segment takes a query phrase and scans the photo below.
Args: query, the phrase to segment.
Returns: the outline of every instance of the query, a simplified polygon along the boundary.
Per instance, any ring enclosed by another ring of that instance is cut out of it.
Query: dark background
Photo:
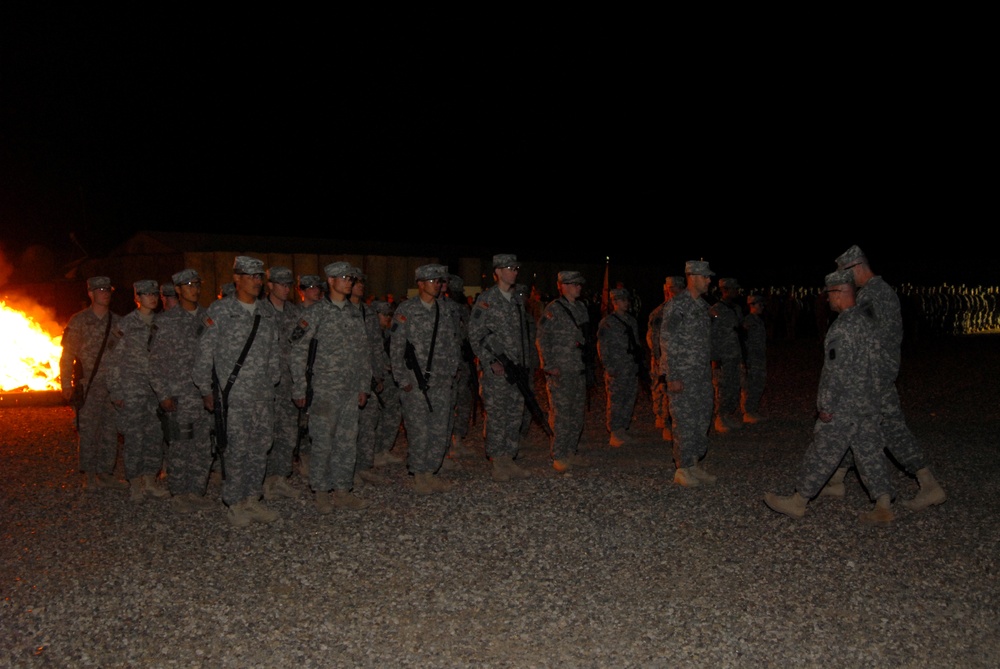
[[[0,246],[10,259],[37,243],[68,257],[103,255],[139,230],[173,230],[359,240],[396,239],[420,249],[455,243],[484,255],[505,251],[563,262],[649,263],[661,275],[682,273],[684,260],[705,257],[720,276],[737,276],[744,285],[818,285],[843,250],[858,243],[889,282],[997,284],[989,233],[997,211],[982,205],[983,173],[968,167],[969,125],[956,120],[981,102],[952,72],[916,58],[904,69],[883,60],[852,67],[832,57],[799,56],[764,46],[734,57],[696,55],[678,61],[676,50],[648,44],[602,41],[565,50],[546,40],[406,44],[371,43],[354,49],[299,33],[220,32],[218,24],[151,22],[127,30],[116,22],[51,20],[18,24],[8,21],[0,45]]]

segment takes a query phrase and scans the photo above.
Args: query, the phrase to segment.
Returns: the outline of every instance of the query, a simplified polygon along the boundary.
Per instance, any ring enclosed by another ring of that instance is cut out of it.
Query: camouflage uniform
[[[860,477],[872,500],[892,494],[878,421],[878,399],[882,392],[878,369],[878,361],[881,350],[872,320],[863,307],[855,306],[841,312],[831,325],[824,340],[825,355],[817,396],[817,410],[833,415],[829,423],[816,420],[813,441],[804,454],[796,487],[797,492],[807,499],[815,498],[849,449],[854,455]]]
[[[382,328],[379,322],[378,345],[383,349],[378,358],[380,366],[380,370],[372,370],[375,376],[382,379],[383,385],[381,397],[385,406],[380,406],[380,416],[375,433],[374,454],[386,454],[393,448],[397,440],[402,420],[402,409],[400,395],[400,391],[393,378],[391,360],[389,355],[391,340],[389,328]],[[382,301],[379,306],[391,314],[391,305]]]
[[[312,379],[313,398],[309,411],[309,432],[311,439],[309,475],[311,488],[318,493],[334,490],[347,491],[353,488],[360,410],[358,398],[361,393],[369,394],[372,375],[368,337],[361,311],[347,300],[341,303],[323,300],[306,309],[292,336],[292,351],[290,360],[294,398],[306,397],[306,372],[309,342],[313,339],[318,341]]]
[[[359,431],[357,441],[355,471],[367,470],[373,467],[379,425],[382,418],[382,406],[385,402],[384,387],[386,383],[392,383],[387,374],[389,368],[388,355],[383,344],[382,330],[378,314],[372,306],[362,302],[355,306],[360,310],[366,334],[370,365],[372,370],[370,389],[371,395],[365,406],[360,410],[359,421]],[[374,389],[375,384],[382,384],[383,392],[377,396]]]
[[[708,303],[703,299],[693,297],[687,290],[670,300],[665,310],[660,343],[661,352],[660,369],[668,381],[683,381],[683,391],[669,393],[670,411],[673,424],[673,453],[676,467],[680,469],[693,466],[706,455],[708,447],[707,431],[711,423],[713,410],[713,393],[711,359],[711,322]]]
[[[174,418],[179,426],[179,437],[167,445],[167,481],[170,492],[175,496],[190,495],[201,496],[205,494],[212,462],[210,435],[212,418],[204,406],[201,392],[194,382],[193,370],[198,352],[198,341],[205,328],[206,309],[200,306],[191,312],[179,306],[156,315],[154,322],[154,330],[149,359],[151,383],[159,404],[172,397],[176,408]]]
[[[258,308],[270,315],[279,331],[279,345],[277,350],[281,372],[279,385],[275,388],[274,426],[274,439],[267,458],[265,477],[276,476],[286,478],[291,474],[294,450],[298,439],[298,428],[299,410],[293,402],[292,381],[289,360],[291,347],[290,338],[300,319],[302,310],[300,306],[289,301],[284,302],[282,310],[278,311],[269,299],[262,299],[258,301]]]
[[[244,363],[231,389],[226,410],[227,444],[223,459],[225,474],[221,497],[229,508],[245,500],[260,500],[268,453],[273,441],[275,388],[280,380],[279,324],[272,313],[254,303],[252,312],[233,295],[213,302],[206,311],[193,372],[193,379],[202,397],[212,395],[212,372],[214,366],[220,385],[224,388],[248,339],[253,326],[254,314],[260,315],[259,327]],[[216,411],[223,410],[222,406],[215,406]]]
[[[152,387],[149,360],[149,353],[154,331],[154,316],[151,312],[145,319],[137,307],[118,322],[123,336],[108,359],[107,384],[111,401],[115,403],[122,402],[121,407],[117,409],[118,430],[124,437],[123,459],[126,479],[133,482],[144,476],[156,477],[163,466],[163,432],[157,416],[158,401]]]
[[[509,382],[505,375],[493,373],[489,365],[505,354],[512,362],[526,367],[530,360],[527,319],[531,318],[526,313],[523,301],[513,292],[506,298],[495,284],[481,293],[473,305],[469,323],[469,342],[478,361],[480,389],[484,410],[486,454],[491,458],[504,457],[515,458],[519,450],[520,428],[525,408],[524,398],[516,385]]]
[[[108,365],[107,358],[114,350],[122,335],[119,316],[110,311],[102,318],[97,317],[90,307],[78,312],[71,317],[62,335],[62,354],[60,360],[60,381],[65,395],[73,385],[73,368],[76,360],[83,366],[77,382],[86,393],[86,402],[77,410],[79,447],[79,471],[90,474],[112,474],[115,466],[118,443],[115,406],[111,402],[106,382]],[[102,359],[89,390],[85,389],[101,348],[108,325],[110,318],[110,329]]]
[[[545,374],[550,411],[549,420],[554,435],[551,439],[551,453],[553,460],[563,461],[576,454],[584,426],[586,398],[586,372],[583,356],[586,340],[585,329],[590,322],[587,306],[581,299],[571,302],[564,297],[553,299],[545,308],[538,329],[537,342],[542,370]],[[550,374],[558,369],[559,375]]]
[[[429,307],[417,296],[401,303],[395,310],[391,332],[390,356],[393,376],[401,391],[402,409],[408,444],[408,469],[413,473],[433,473],[439,469],[449,446],[453,418],[452,391],[460,356],[459,338],[455,322],[439,299],[434,299]],[[413,345],[417,362],[422,373],[429,374],[427,396],[419,389],[414,370],[407,367],[404,357],[407,341]],[[406,385],[413,385],[409,392],[402,390]],[[433,341],[433,357],[430,349]]]
[[[742,327],[746,333],[745,388],[743,407],[744,413],[753,416],[759,415],[759,406],[766,384],[767,365],[766,358],[766,326],[763,320],[758,314],[748,313],[744,318]]]
[[[526,311],[530,317],[526,320],[528,331],[528,338],[530,342],[535,342],[537,338],[538,324],[534,316],[527,307],[530,293],[526,285],[517,284],[518,293],[526,305]],[[528,345],[528,354],[527,377],[534,390],[535,381],[540,365],[540,358],[536,344]],[[527,438],[534,417],[530,409],[526,405],[521,422],[520,435],[522,439]],[[539,309],[539,318],[542,313]]]
[[[617,309],[600,320],[597,335],[598,350],[604,370],[607,401],[606,412],[606,425],[610,433],[624,434],[630,426],[638,393],[638,367],[637,356],[643,356],[639,346],[638,324],[634,316],[624,309]]]
[[[458,334],[460,354],[458,368],[453,388],[453,421],[451,436],[459,443],[467,437],[469,431],[474,400],[472,378],[474,362],[474,355],[469,344],[468,329],[471,308],[465,300],[463,289],[464,283],[457,275],[450,275],[448,283],[450,296],[441,299],[455,322]]]
[[[715,395],[715,414],[731,421],[740,410],[740,386],[743,358],[740,335],[743,312],[741,305],[721,298],[709,310],[711,321],[711,341],[712,359],[715,364],[713,379]],[[722,278],[719,285],[727,280]]]

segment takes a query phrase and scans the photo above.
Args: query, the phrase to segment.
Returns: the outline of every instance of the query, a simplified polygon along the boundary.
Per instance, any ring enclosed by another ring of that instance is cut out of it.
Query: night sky
[[[337,49],[312,39],[269,41],[261,34],[220,38],[217,26],[167,25],[127,33],[115,25],[84,29],[70,21],[0,34],[0,245],[9,258],[38,243],[63,253],[101,255],[139,230],[207,231],[340,239],[438,240],[482,249],[484,254],[524,248],[570,262],[637,261],[679,274],[686,259],[706,258],[720,275],[739,277],[745,285],[820,283],[841,251],[858,243],[890,282],[1000,284],[983,230],[995,224],[996,210],[974,204],[984,178],[956,167],[952,145],[962,129],[939,130],[941,110],[919,102],[947,80],[926,74],[919,92],[907,76],[841,82],[829,68],[805,80],[799,65],[767,55],[694,68],[655,65],[666,56],[655,49],[620,51],[598,42],[590,51],[572,52],[511,41],[484,52],[428,44],[414,49]]]

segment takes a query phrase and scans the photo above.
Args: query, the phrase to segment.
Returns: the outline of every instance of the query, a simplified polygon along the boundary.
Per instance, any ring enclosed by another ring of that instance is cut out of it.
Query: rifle
[[[212,390],[214,402],[213,416],[214,420],[214,433],[213,453],[219,460],[223,479],[226,479],[224,455],[227,444],[227,408],[219,379],[213,364],[212,375]]]
[[[429,412],[433,410],[428,394],[428,381],[427,377],[421,370],[418,362],[416,356],[415,348],[411,341],[407,340],[404,350],[404,359],[406,367],[410,369],[414,374],[416,378],[418,386],[425,398]]]
[[[385,403],[380,394],[377,390],[378,384],[376,378],[372,375],[370,387],[371,394],[375,396],[381,408],[385,408]]]
[[[300,450],[302,441],[308,434],[309,418],[308,411],[313,398],[313,391],[312,384],[313,370],[318,344],[318,340],[314,337],[309,344],[307,358],[307,365],[305,375],[306,383],[305,406],[298,411],[298,430],[296,442],[293,454],[293,458],[298,455]]]
[[[83,385],[83,372],[82,363],[79,359],[75,359],[73,366],[73,375],[72,377],[73,391],[68,404],[73,407],[75,414],[75,427],[79,433],[79,414],[85,400],[85,393]]]
[[[508,382],[517,386],[534,418],[538,421],[544,432],[551,438],[554,434],[549,424],[548,418],[538,403],[530,384],[526,368],[516,363],[503,353],[497,355],[497,360],[504,366],[505,376]]]

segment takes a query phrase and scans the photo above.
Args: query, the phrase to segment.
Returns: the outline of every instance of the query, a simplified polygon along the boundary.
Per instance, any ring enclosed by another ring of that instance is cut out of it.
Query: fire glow
[[[53,337],[31,316],[8,306],[6,302],[0,300],[0,392],[60,390],[59,375],[59,362],[62,351],[61,335]]]

